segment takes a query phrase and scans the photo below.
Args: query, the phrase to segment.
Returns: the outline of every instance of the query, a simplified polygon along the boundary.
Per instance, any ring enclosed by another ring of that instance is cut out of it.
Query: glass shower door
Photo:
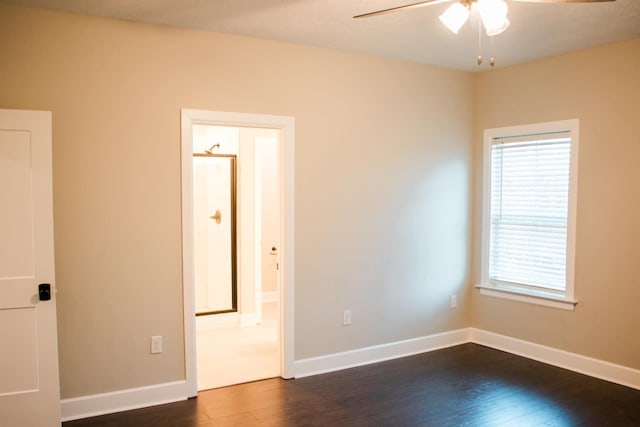
[[[237,311],[236,256],[236,221],[235,217],[236,155],[203,154],[193,154],[193,190],[195,287],[196,293],[196,315],[223,313]]]

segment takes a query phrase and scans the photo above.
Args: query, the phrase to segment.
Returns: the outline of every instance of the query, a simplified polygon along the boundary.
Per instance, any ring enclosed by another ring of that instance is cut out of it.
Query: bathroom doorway
[[[280,131],[276,129],[199,124],[193,125],[193,198],[194,256],[198,389],[202,390],[280,376],[279,333],[279,297],[277,286],[277,261],[279,242],[279,195],[277,191],[277,155]]]
[[[195,392],[201,390],[278,376],[290,379],[293,375],[293,294],[292,248],[293,244],[293,118],[277,116],[265,116],[192,110],[182,110],[183,243],[185,320],[185,340],[186,386]]]

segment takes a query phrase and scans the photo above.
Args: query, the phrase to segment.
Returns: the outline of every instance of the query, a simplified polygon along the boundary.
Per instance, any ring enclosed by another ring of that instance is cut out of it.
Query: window
[[[484,294],[573,310],[575,303],[573,281],[578,134],[578,119],[529,125],[485,130],[484,167],[482,278],[479,287]]]

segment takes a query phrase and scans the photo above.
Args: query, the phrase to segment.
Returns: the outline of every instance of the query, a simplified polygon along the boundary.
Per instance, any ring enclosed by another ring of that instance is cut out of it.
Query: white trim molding
[[[483,137],[482,194],[481,248],[480,256],[481,260],[480,283],[476,286],[482,295],[513,300],[567,310],[573,310],[576,304],[574,284],[575,280],[575,246],[576,226],[579,143],[579,133],[580,123],[579,119],[569,119],[567,120],[485,129]],[[534,137],[539,138],[543,135],[555,134],[567,131],[570,136],[569,187],[567,205],[567,212],[565,281],[563,289],[556,292],[549,289],[536,289],[535,283],[530,285],[523,283],[507,283],[494,280],[490,277],[491,215],[491,191],[492,147],[496,146],[496,141],[502,141],[507,138],[523,141],[531,141]]]
[[[195,396],[197,392],[195,314],[195,299],[193,259],[192,188],[193,124],[241,127],[253,127],[275,129],[280,131],[278,151],[280,208],[280,267],[278,280],[280,296],[280,369],[282,378],[293,378],[294,354],[294,320],[295,246],[294,201],[295,192],[294,165],[295,117],[189,109],[181,109],[181,141],[182,235],[183,299],[185,362],[186,382],[190,391],[189,396]],[[240,316],[240,325],[257,324],[261,317],[247,313]]]
[[[640,370],[635,369],[585,356],[502,335],[470,327],[469,341],[475,343],[521,356],[604,380],[640,390]]]
[[[432,351],[467,343],[475,343],[587,375],[640,390],[640,370],[573,353],[474,328],[466,328],[457,330],[406,340],[294,361],[295,377],[300,378],[384,361]]]
[[[465,328],[456,330],[390,343],[294,361],[294,377],[301,378],[423,353],[467,343],[474,343],[531,359],[625,386],[640,390],[640,370],[627,367],[577,354],[474,328]],[[61,400],[62,421],[66,421],[185,400],[192,396],[190,384],[186,380],[161,384]]]
[[[460,329],[452,331],[401,341],[374,346],[295,361],[295,377],[298,378],[330,372],[413,355],[466,343],[468,342],[468,329]]]
[[[476,285],[475,287],[480,290],[481,295],[489,296],[538,305],[561,309],[571,311],[573,311],[578,302],[574,300],[570,300],[541,292],[530,291],[524,294],[519,288],[512,288],[493,285]]]
[[[66,399],[61,400],[62,421],[67,421],[124,411],[180,401],[187,400],[190,394],[186,381],[171,382],[99,394]]]
[[[275,302],[279,301],[280,293],[279,291],[264,291],[266,292],[262,292],[262,302],[265,303],[271,302]]]

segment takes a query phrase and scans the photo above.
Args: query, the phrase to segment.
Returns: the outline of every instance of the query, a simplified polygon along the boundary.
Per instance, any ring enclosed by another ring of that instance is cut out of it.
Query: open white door
[[[60,426],[60,408],[55,293],[52,198],[51,112],[38,111],[0,110],[0,424],[4,426]],[[47,295],[47,284],[50,290]]]

